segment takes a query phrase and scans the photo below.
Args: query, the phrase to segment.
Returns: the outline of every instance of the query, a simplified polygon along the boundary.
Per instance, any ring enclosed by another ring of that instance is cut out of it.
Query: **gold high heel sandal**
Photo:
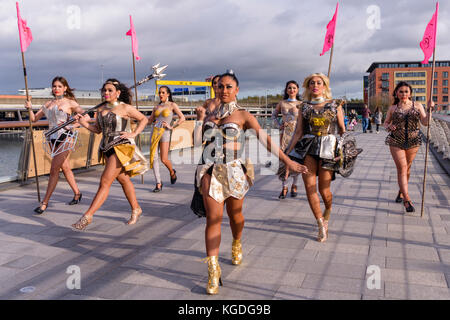
[[[214,294],[218,294],[219,286],[219,285],[222,286],[221,273],[221,269],[218,262],[218,256],[208,256],[208,257],[204,259],[206,264],[207,262],[208,264],[208,283],[206,289],[207,294],[214,295]]]
[[[130,225],[135,225],[142,213],[142,210],[139,206],[139,208],[132,210],[131,218],[128,220],[127,224]]]
[[[327,240],[328,234],[328,221],[324,220],[324,218],[320,218],[316,220],[319,228],[319,232],[317,240],[319,242],[324,242]]]
[[[239,238],[238,240],[234,239],[233,238],[232,247],[232,264],[235,265],[240,265],[242,261],[242,257],[243,257],[241,240]]]
[[[84,215],[74,224],[72,224],[72,228],[73,227],[78,230],[83,230],[91,223],[92,223],[93,218],[91,216],[91,220],[87,219],[85,215]]]

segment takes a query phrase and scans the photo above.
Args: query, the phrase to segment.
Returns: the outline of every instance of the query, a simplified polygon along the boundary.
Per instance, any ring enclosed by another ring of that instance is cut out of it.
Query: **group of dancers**
[[[280,141],[279,145],[261,128],[256,118],[238,104],[239,82],[234,73],[228,72],[212,78],[212,86],[216,96],[196,109],[197,117],[194,132],[194,145],[203,147],[202,156],[195,173],[195,189],[201,194],[206,218],[205,241],[208,269],[208,281],[206,289],[207,294],[217,294],[222,281],[219,260],[219,249],[221,241],[221,225],[225,204],[233,237],[231,255],[233,265],[241,264],[243,257],[241,240],[244,227],[243,203],[246,194],[254,181],[254,168],[249,159],[243,159],[246,130],[253,130],[264,147],[280,159],[280,169],[277,174],[282,182],[282,190],[279,198],[284,199],[288,192],[287,179],[292,176],[291,196],[296,197],[298,175],[302,175],[308,202],[318,225],[317,241],[324,242],[328,239],[328,224],[332,208],[331,181],[335,180],[336,170],[335,152],[337,136],[345,133],[343,101],[332,98],[328,77],[320,73],[314,73],[304,79],[302,98],[299,94],[299,84],[295,81],[287,81],[284,93],[284,100],[277,105],[272,117],[280,131]],[[163,163],[169,171],[172,185],[178,179],[168,156],[171,130],[186,120],[177,105],[173,102],[170,89],[162,86],[159,91],[160,102],[148,118],[131,105],[131,91],[116,79],[108,79],[102,86],[102,96],[106,103],[98,109],[95,121],[91,124],[89,116],[83,115],[66,80],[57,76],[52,82],[52,91],[54,98],[43,105],[36,115],[32,112],[31,101],[26,104],[33,122],[45,115],[51,128],[65,121],[73,113],[77,121],[73,127],[61,129],[48,144],[59,143],[65,132],[72,131],[80,125],[97,134],[102,133],[99,155],[105,164],[98,190],[89,208],[77,222],[71,226],[82,231],[92,222],[94,213],[98,210],[107,198],[111,185],[116,178],[121,185],[132,210],[128,224],[135,224],[142,212],[130,177],[145,173],[148,169],[148,162],[136,145],[135,139],[144,129],[149,122],[152,126],[152,135],[150,155],[150,166],[154,169],[156,184],[155,192],[162,191],[163,185],[159,174],[158,149]],[[394,90],[394,105],[389,108],[384,126],[389,133],[386,139],[397,168],[399,192],[395,201],[403,203],[408,212],[415,210],[407,191],[411,165],[420,145],[419,122],[426,125],[427,115],[422,105],[411,100],[412,87],[401,81]],[[53,157],[47,191],[43,201],[35,211],[40,215],[46,210],[61,169],[74,193],[74,199],[68,204],[78,204],[82,197],[68,163],[69,149]],[[324,203],[325,211],[321,210],[319,193]],[[132,130],[131,120],[137,121],[137,126]],[[179,117],[172,125],[174,113]]]

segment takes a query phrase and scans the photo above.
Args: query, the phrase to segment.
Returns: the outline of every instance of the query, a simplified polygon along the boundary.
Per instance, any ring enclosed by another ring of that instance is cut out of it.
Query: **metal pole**
[[[133,68],[135,91],[135,102],[136,108],[139,112],[138,99],[137,83],[136,76],[135,57],[133,50],[132,51],[132,56]],[[137,138],[138,147],[141,151],[141,137],[140,134]],[[141,178],[141,183],[144,184],[144,176],[142,173]]]
[[[428,157],[429,149],[430,136],[431,114],[431,108],[427,107],[428,114],[426,115],[428,116],[427,123],[428,124],[427,129],[426,147],[425,154],[424,176],[423,181],[423,191],[422,196],[421,213],[421,217],[423,217],[424,210],[425,194],[426,188],[427,166]],[[429,100],[431,103],[433,96],[434,81],[435,63],[435,52],[436,48],[434,48],[433,53],[432,75],[431,79],[430,100]]]
[[[333,44],[331,48],[330,57],[329,62],[328,73],[327,77],[330,78],[331,70],[332,61],[334,48],[334,41]]]

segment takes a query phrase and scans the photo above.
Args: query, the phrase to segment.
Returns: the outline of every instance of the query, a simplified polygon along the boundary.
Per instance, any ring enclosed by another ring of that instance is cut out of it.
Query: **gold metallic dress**
[[[120,132],[132,132],[130,120],[121,117],[111,111],[104,115],[99,111],[97,121],[102,130],[103,136],[99,148],[99,158],[105,161],[105,159],[115,153],[122,165],[125,171],[125,173],[131,177],[145,173],[148,169],[148,164],[146,159],[137,146],[134,139],[132,138],[125,139],[120,137]]]

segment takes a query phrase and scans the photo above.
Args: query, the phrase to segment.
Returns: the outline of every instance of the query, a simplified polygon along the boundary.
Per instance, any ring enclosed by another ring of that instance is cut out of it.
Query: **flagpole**
[[[422,203],[421,206],[421,217],[423,217],[424,210],[425,194],[426,187],[427,169],[427,165],[429,149],[430,137],[431,114],[431,107],[427,107],[427,125],[428,123],[427,130],[426,144],[425,157],[424,173],[423,182]],[[435,62],[435,53],[436,47],[434,47],[433,54],[432,75],[431,79],[430,100],[429,99],[430,103],[432,100],[434,85]]]
[[[36,157],[34,139],[33,128],[31,120],[31,114],[32,110],[30,107],[29,112],[29,124],[31,139],[32,148],[35,172],[35,177],[37,190],[38,200],[39,204],[41,201],[39,184],[38,175]],[[25,58],[24,53],[21,49],[22,60],[24,75],[25,86],[26,94],[26,100],[30,102],[29,94],[27,76]]]
[[[333,44],[331,48],[329,62],[328,70],[328,74],[327,77],[330,78],[331,70],[332,61],[333,55],[334,46],[334,42],[333,40]]]
[[[133,50],[132,49],[132,53],[133,71],[134,77],[135,101],[136,109],[139,110],[138,101],[137,82],[136,76],[135,57]],[[137,138],[138,148],[141,149],[141,137],[140,134]],[[141,183],[144,184],[144,177],[145,176],[141,175]]]

